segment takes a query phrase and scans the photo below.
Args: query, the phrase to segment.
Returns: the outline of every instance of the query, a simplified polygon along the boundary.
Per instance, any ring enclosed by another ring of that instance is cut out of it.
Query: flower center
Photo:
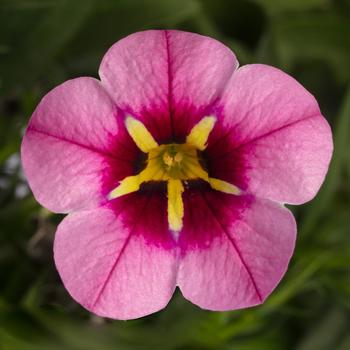
[[[137,191],[142,183],[154,181],[167,181],[168,209],[168,218],[169,228],[173,231],[178,232],[182,229],[184,212],[184,208],[182,198],[182,194],[184,190],[183,181],[200,179],[208,182],[213,189],[223,192],[237,195],[240,191],[236,186],[221,180],[209,177],[208,173],[202,167],[199,160],[199,151],[205,150],[208,137],[215,124],[216,119],[213,117],[205,117],[193,127],[184,144],[168,144],[158,145],[144,125],[139,121],[129,116],[126,120],[126,127],[130,135],[140,150],[147,154],[147,165],[139,174],[127,177],[120,182],[119,186],[114,189],[109,195],[109,199],[113,199]]]
[[[200,178],[208,179],[208,174],[203,169],[199,162],[198,151],[195,147],[187,144],[165,144],[150,150],[148,153],[146,173],[152,174],[154,180],[162,180],[167,181],[171,179],[182,180],[186,180]]]
[[[169,145],[168,149],[163,153],[163,155],[162,159],[164,164],[167,168],[167,172],[175,168],[181,168],[181,163],[183,159],[183,154],[180,149],[181,146],[176,144],[171,144],[173,145]]]

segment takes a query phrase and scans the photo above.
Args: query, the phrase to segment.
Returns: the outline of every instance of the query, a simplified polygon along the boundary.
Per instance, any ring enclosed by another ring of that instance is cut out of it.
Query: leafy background
[[[253,0],[249,1],[189,0],[58,0],[0,0],[0,350],[60,349],[75,350],[143,349],[180,350],[210,349],[263,350],[287,349],[308,350],[350,350],[350,106],[350,0]],[[263,62],[277,66],[293,75],[315,95],[334,132],[335,152],[327,180],[318,196],[309,204],[293,209],[297,217],[299,232],[296,251],[288,272],[280,285],[264,305],[251,309],[221,313],[204,311],[185,301],[178,292],[165,310],[145,318],[128,322],[107,320],[89,314],[72,300],[62,286],[52,261],[52,244],[56,225],[63,217],[51,214],[37,204],[29,191],[20,166],[19,148],[24,128],[35,106],[47,91],[67,79],[83,75],[96,76],[99,63],[105,51],[118,39],[132,32],[149,28],[177,28],[205,34],[223,41],[236,52],[241,63]]]

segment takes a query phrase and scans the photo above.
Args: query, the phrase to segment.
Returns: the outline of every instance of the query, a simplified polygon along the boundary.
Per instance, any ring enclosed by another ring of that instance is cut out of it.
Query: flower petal
[[[167,37],[169,80],[169,102],[172,112],[175,135],[180,139],[183,135],[187,136],[193,127],[210,111],[213,104],[222,93],[229,79],[238,66],[238,62],[233,52],[227,47],[220,42],[211,38],[196,34],[177,31],[166,31]]]
[[[297,204],[310,200],[317,192],[323,181],[328,168],[332,152],[332,140],[331,131],[328,124],[321,114],[316,101],[312,95],[290,76],[275,68],[263,65],[256,64],[242,67],[236,71],[227,87],[219,104],[221,112],[221,128],[214,129],[209,139],[207,151],[211,162],[210,167],[212,176],[223,179],[236,185],[241,189],[248,190],[259,196],[282,202]]]
[[[119,41],[113,45],[103,58],[99,71],[102,83],[110,93],[118,106],[144,123],[147,128],[159,143],[181,133],[182,137],[186,136],[191,129],[203,115],[193,114],[195,120],[186,120],[183,116],[184,111],[194,106],[198,109],[203,109],[213,103],[222,91],[231,74],[237,67],[238,63],[233,53],[224,45],[213,39],[196,34],[177,31],[162,30],[160,31],[152,30],[133,34]]]
[[[316,194],[324,180],[329,164],[332,152],[332,138],[328,123],[322,116],[316,116],[301,121],[294,125],[284,128],[279,131],[238,148],[240,164],[244,164],[243,171],[249,179],[249,190],[262,198],[269,198],[281,202],[286,202],[290,204],[301,204],[312,199]]]
[[[179,269],[178,284],[185,298],[205,309],[216,310],[230,310],[248,307],[262,303],[276,286],[284,274],[286,270],[294,248],[296,232],[296,227],[294,219],[290,211],[283,207],[270,201],[257,199],[245,196],[235,196],[212,192],[197,193],[185,198],[185,213],[184,227],[181,234],[180,241],[182,248],[182,258]]]
[[[114,104],[96,79],[88,78],[79,78],[68,81],[49,92],[41,101],[32,116],[22,144],[22,161],[27,178],[36,198],[42,205],[55,212],[67,212],[78,209],[96,206],[105,200],[105,195],[114,187],[102,188],[110,181],[109,176],[113,173],[115,184],[118,179],[130,174],[132,170],[132,164],[128,157],[133,154],[133,145],[128,153],[119,146],[117,139],[118,128]]]
[[[158,210],[158,199],[153,197],[153,202],[146,200],[137,201],[134,194],[128,201],[123,201],[119,208],[119,213],[110,208],[102,208],[71,214],[62,221],[58,228],[56,235],[54,249],[56,265],[65,286],[73,298],[89,310],[101,316],[119,319],[129,319],[141,317],[159,310],[165,307],[172,295],[175,288],[177,265],[175,253],[170,238],[163,235],[167,231],[166,214],[163,221],[155,221],[151,214],[152,210]],[[150,239],[154,233],[162,230],[164,244],[160,244],[155,240],[152,244]]]

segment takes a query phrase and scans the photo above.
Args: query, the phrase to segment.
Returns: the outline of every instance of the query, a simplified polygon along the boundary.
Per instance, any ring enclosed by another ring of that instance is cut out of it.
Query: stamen
[[[171,167],[172,166],[174,162],[174,158],[166,152],[165,154],[164,152],[163,158],[163,162],[169,167]]]
[[[173,156],[167,152],[166,151],[163,155],[163,160],[164,164],[170,167],[174,166],[175,164],[179,165],[183,159],[183,157],[182,153],[178,152]]]
[[[176,153],[175,157],[174,158],[175,162],[179,163],[183,160],[183,156],[182,153],[178,153],[180,152]]]

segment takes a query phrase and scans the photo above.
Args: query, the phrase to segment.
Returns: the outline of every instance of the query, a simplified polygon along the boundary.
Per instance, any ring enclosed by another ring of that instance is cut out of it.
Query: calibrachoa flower
[[[152,313],[165,307],[178,285],[184,297],[203,308],[213,310],[230,310],[261,304],[276,286],[285,272],[294,248],[296,229],[294,218],[284,203],[301,204],[314,197],[324,179],[332,153],[331,131],[313,96],[291,77],[277,69],[266,65],[252,64],[239,68],[234,54],[226,47],[215,40],[195,34],[177,31],[147,31],[131,35],[114,44],[103,58],[99,72],[101,80],[85,77],[69,80],[51,91],[42,100],[32,116],[22,144],[22,158],[25,172],[36,199],[53,212],[69,214],[58,227],[54,247],[55,262],[64,284],[74,299],[96,314],[119,319],[131,319]]]

